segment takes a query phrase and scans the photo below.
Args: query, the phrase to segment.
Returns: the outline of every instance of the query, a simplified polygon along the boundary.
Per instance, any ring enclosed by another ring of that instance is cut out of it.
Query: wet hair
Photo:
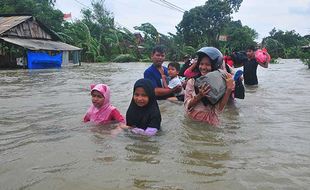
[[[180,69],[180,64],[177,62],[170,62],[168,65],[168,69],[170,67],[174,67],[179,73]]]
[[[255,51],[256,49],[254,45],[251,45],[247,47],[247,50],[250,50]]]
[[[165,47],[162,45],[157,45],[153,48],[152,53],[153,54],[157,52],[161,53],[165,53]]]

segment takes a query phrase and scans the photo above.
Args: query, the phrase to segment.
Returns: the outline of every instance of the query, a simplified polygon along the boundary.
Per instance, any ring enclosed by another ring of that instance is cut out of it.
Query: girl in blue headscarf
[[[134,85],[133,96],[129,107],[126,113],[126,118],[127,126],[133,127],[131,131],[134,133],[150,136],[155,135],[160,128],[161,122],[161,116],[159,108],[157,102],[154,90],[152,83],[149,79],[138,79]]]

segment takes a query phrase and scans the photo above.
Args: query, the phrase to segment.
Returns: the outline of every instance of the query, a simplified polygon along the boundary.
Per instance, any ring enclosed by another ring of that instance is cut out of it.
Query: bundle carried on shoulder
[[[266,48],[262,48],[264,49],[259,49],[255,51],[255,58],[258,63],[263,63],[261,64],[269,63],[271,59],[270,55],[268,53]]]
[[[210,104],[214,105],[215,104],[224,96],[226,89],[226,75],[224,71],[220,70],[216,70],[214,71],[209,73],[196,79],[194,84],[196,92],[202,85],[207,84],[205,85],[210,85],[211,89],[209,93],[208,94],[209,98],[205,97],[201,100],[204,104],[205,105]]]

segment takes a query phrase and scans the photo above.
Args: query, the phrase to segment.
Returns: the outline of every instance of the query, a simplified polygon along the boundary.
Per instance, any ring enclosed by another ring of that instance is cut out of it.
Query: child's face
[[[95,107],[98,108],[102,107],[104,103],[105,98],[104,97],[101,93],[96,90],[93,90],[91,93],[92,98],[92,102]]]
[[[175,67],[171,66],[169,66],[168,69],[168,73],[171,78],[172,78],[176,77],[179,73]]]
[[[201,75],[206,75],[207,73],[212,71],[211,61],[208,57],[204,57],[200,60],[202,61],[199,63],[199,70],[201,73]]]
[[[142,87],[137,87],[134,92],[133,98],[135,103],[140,107],[143,107],[147,105],[149,101],[149,98],[145,91]]]

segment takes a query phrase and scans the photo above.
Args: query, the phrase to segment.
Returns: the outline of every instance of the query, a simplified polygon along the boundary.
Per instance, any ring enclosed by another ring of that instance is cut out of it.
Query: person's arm
[[[121,114],[117,109],[113,109],[115,110],[112,110],[111,115],[112,120],[114,120],[120,123],[126,123],[124,118]]]
[[[87,112],[84,117],[83,122],[85,122],[85,123],[90,121],[89,114]]]
[[[199,89],[199,93],[191,99],[188,105],[188,109],[192,108],[193,107],[199,103],[203,97],[208,96],[206,95],[210,92],[211,88],[210,85],[204,85]]]
[[[188,68],[190,71],[194,71],[194,70],[198,63],[197,64],[197,59],[193,59],[192,61],[193,61],[192,65]]]
[[[227,103],[231,94],[233,89],[234,89],[235,86],[234,81],[231,74],[227,73],[226,76],[226,89],[225,93],[223,97],[218,104],[218,111],[220,112],[224,110],[225,106]]]
[[[162,77],[163,88],[168,88],[168,83],[167,82],[166,75],[161,75]]]
[[[260,63],[258,62],[259,65],[265,68],[268,68],[268,64],[269,66],[268,62],[262,63]]]
[[[123,129],[126,129],[131,128],[125,124],[125,120],[123,116],[121,114],[117,109],[114,109],[111,113],[112,119],[119,122],[115,129],[111,130],[111,135],[115,136],[116,135],[123,131]]]
[[[173,93],[173,89],[165,88],[155,88],[155,95],[158,96],[165,96]]]
[[[163,86],[163,88],[168,88],[168,86],[167,79],[165,74],[164,69],[162,66],[161,68],[157,70],[160,72]]]

